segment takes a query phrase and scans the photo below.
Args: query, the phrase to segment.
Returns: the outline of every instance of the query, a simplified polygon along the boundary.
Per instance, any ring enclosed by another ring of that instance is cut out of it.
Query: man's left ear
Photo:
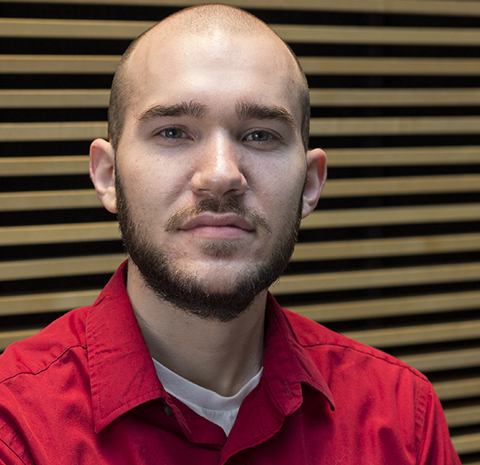
[[[303,195],[303,200],[302,219],[308,216],[314,209],[318,201],[327,177],[326,154],[320,149],[314,149],[308,151],[306,155],[307,161],[307,177]]]

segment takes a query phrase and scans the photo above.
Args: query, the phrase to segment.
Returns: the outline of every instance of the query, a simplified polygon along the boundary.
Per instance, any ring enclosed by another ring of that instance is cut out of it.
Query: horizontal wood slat
[[[19,279],[27,279],[48,278],[64,276],[71,276],[95,274],[104,274],[113,273],[125,258],[125,254],[111,254],[107,255],[99,255],[76,257],[66,257],[46,259],[27,260],[8,262],[0,262],[0,281],[7,281]]]
[[[473,58],[360,58],[337,58],[315,57],[298,57],[305,74],[332,75],[437,75],[441,76],[470,75],[480,75],[480,60]]]
[[[120,239],[117,222],[99,222],[97,223],[63,224],[49,225],[41,225],[10,227],[0,227],[0,246],[13,245],[24,245],[33,244],[56,243],[95,241],[116,240]]]
[[[57,141],[64,141],[68,140],[77,141],[87,140],[90,141],[96,138],[106,138],[108,134],[106,122],[48,122],[46,123],[0,123],[0,142]]]
[[[304,261],[394,256],[448,253],[480,250],[480,234],[476,233],[469,234],[445,235],[398,238],[369,239],[361,240],[302,243],[296,245],[291,261]],[[38,244],[113,240],[120,239],[117,222],[111,222],[22,226],[0,228],[0,246]]]
[[[80,190],[56,191],[21,192],[11,193],[0,193],[0,211],[17,211],[62,209],[81,208],[98,208],[102,206],[93,189],[84,189]]]
[[[428,45],[469,46],[480,45],[480,33],[477,29],[459,28],[421,28],[373,27],[298,25],[270,24],[271,28],[284,40],[291,43],[299,42],[310,43],[337,43],[399,45]],[[94,20],[70,20],[15,18],[0,18],[0,36],[4,37],[104,39],[133,39],[156,23],[149,21],[116,21]]]
[[[456,147],[431,147],[381,148],[327,149],[328,166],[332,167],[347,166],[373,166],[444,165],[467,164],[480,164],[480,147],[474,146]],[[88,156],[83,155],[71,156],[10,157],[0,158],[0,176],[29,176],[75,174],[88,174]]]
[[[393,195],[402,195],[467,192],[475,192],[480,190],[480,175],[453,175],[449,176],[437,176],[412,178],[368,179],[341,181],[331,181],[323,194],[323,198],[338,197],[378,196]],[[76,208],[97,207],[101,206],[93,189],[81,189],[83,190],[0,193],[0,211],[14,211],[44,209]]]
[[[0,55],[0,73],[14,73],[37,74],[47,73],[48,74],[56,73],[65,74],[114,74],[120,58],[119,56],[93,55],[77,55]]]
[[[344,106],[348,107],[357,106],[426,106],[461,106],[465,105],[470,106],[475,105],[480,103],[480,88],[450,89],[314,89],[310,89],[311,104],[314,106]]]
[[[458,454],[464,454],[478,452],[480,448],[479,446],[480,442],[480,433],[472,433],[474,434],[469,434],[458,436],[452,436],[452,442]],[[471,462],[467,465],[477,465]]]
[[[302,229],[366,226],[381,225],[412,224],[427,223],[478,221],[480,218],[480,204],[471,204],[453,204],[422,206],[402,207],[389,207],[348,209],[336,210],[315,211],[306,218],[301,221]]]
[[[292,259],[294,261],[306,261],[340,259],[393,256],[435,254],[459,252],[480,250],[480,233],[443,235],[399,238],[391,238],[323,242],[301,243],[297,244]],[[11,240],[15,240],[15,229],[11,235]],[[2,242],[2,232],[0,228],[0,245]]]
[[[16,18],[0,18],[0,36],[21,38],[25,37],[32,38],[94,39],[128,39],[132,40],[156,23],[152,21],[128,21],[84,20],[44,19]]]
[[[330,321],[355,320],[408,315],[425,314],[478,309],[480,305],[480,291],[470,291],[445,294],[436,294],[417,296],[401,297],[344,302],[326,303],[298,306],[289,306],[290,310],[313,320],[325,323]],[[79,291],[39,294],[0,297],[0,315],[11,315],[21,313],[23,309],[25,313],[34,313],[44,311],[59,311],[89,305],[94,301],[100,290]]]
[[[480,219],[480,206],[476,204],[455,204],[451,205],[402,207],[362,209],[348,209],[325,211],[316,211],[302,221],[302,229],[345,227],[366,226],[381,224],[392,224],[425,223],[464,221],[474,221]],[[0,211],[20,211],[42,209],[87,208],[102,207],[97,197],[94,190],[86,189],[84,190],[27,192],[19,193],[6,193],[0,194]]]
[[[298,57],[305,74],[335,75],[436,75],[443,76],[480,75],[480,59],[472,58],[341,58],[316,57]],[[98,56],[94,55],[0,55],[0,73],[15,73],[40,74],[44,73],[113,74],[120,58],[119,56],[107,55]]]
[[[459,379],[452,381],[442,381],[433,383],[434,388],[437,395],[442,401],[456,399],[474,397],[480,396],[480,378],[473,378],[469,379]]]
[[[357,136],[380,135],[463,134],[478,134],[480,126],[480,116],[468,116],[466,117],[418,117],[358,118],[312,118],[311,123],[311,136]],[[99,137],[107,138],[107,122],[90,122],[6,123],[0,123],[0,142],[32,141],[92,140]]]
[[[475,281],[480,279],[480,263],[466,263],[462,264],[424,266],[388,269],[388,268],[370,270],[307,274],[301,275],[290,275],[282,277],[278,283],[273,285],[272,292],[277,295],[330,291],[336,291],[350,289],[357,289],[376,288],[433,284]]]
[[[475,348],[471,349],[460,349],[449,351],[445,351],[429,353],[420,353],[412,355],[401,356],[399,357],[402,361],[422,372],[428,372],[440,370],[444,370],[466,368],[478,366],[480,354],[480,348]]]
[[[428,15],[480,16],[480,5],[475,1],[421,0],[363,0],[359,2],[353,2],[349,0],[286,0],[282,1],[274,0],[262,0],[261,9],[290,9],[320,11],[335,11],[359,13],[407,14]],[[205,3],[205,0],[191,0],[187,3],[183,0],[49,0],[49,3],[76,4],[89,4],[130,5],[144,5],[184,7],[188,5],[196,5]],[[258,0],[224,0],[222,3],[245,8],[259,8]],[[46,0],[29,0],[30,3],[44,3]],[[7,0],[13,2],[22,3],[26,0]]]
[[[290,310],[313,320],[325,323],[331,321],[354,320],[409,315],[437,313],[476,309],[480,308],[480,291],[470,291],[445,294],[438,294],[357,301],[342,302],[297,306],[289,306]],[[10,315],[22,313],[34,313],[44,311],[57,311],[70,309],[90,304],[94,301],[100,290],[78,291],[0,297],[0,315]]]
[[[276,295],[351,289],[377,288],[452,282],[472,281],[480,279],[480,263],[466,263],[464,264],[441,265],[373,270],[324,273],[285,276],[276,284],[272,288],[272,292]],[[50,259],[26,260],[0,263],[0,281],[6,281],[18,279],[30,279],[74,275],[106,273],[114,272],[123,258],[122,254],[82,257],[66,257]]]
[[[439,193],[468,192],[473,192],[480,191],[480,175],[449,175],[445,176],[423,176],[401,177],[368,178],[360,179],[331,180],[326,184],[322,194],[324,198],[335,197],[383,196],[392,195],[426,194]]]
[[[311,102],[313,106],[393,106],[470,106],[480,104],[480,88],[471,88],[467,89],[310,89]],[[20,90],[0,90],[0,108],[59,108],[78,107],[103,108],[108,106],[110,91],[105,89],[54,89]]]
[[[44,175],[49,176],[55,175],[78,174],[88,174],[89,170],[89,156],[81,155],[73,156],[50,156],[28,157],[12,157],[0,158],[0,177],[13,176],[40,176]]]
[[[48,312],[59,312],[90,305],[94,302],[101,291],[99,288],[92,290],[80,290],[64,292],[45,293],[26,295],[0,296],[0,316],[5,316],[26,314]]]
[[[439,324],[410,326],[404,327],[385,328],[373,330],[354,331],[344,332],[346,336],[370,346],[381,348],[409,345],[466,340],[480,338],[480,321],[463,321],[459,322],[451,322]]]
[[[311,121],[311,129],[310,134],[313,136],[350,136],[373,135],[409,135],[432,134],[477,134],[480,130],[480,117],[475,116],[447,117],[439,116],[441,117],[386,117],[378,118],[374,117],[364,118],[313,118]]]
[[[371,299],[360,301],[353,301],[313,304],[309,305],[289,306],[290,310],[313,320],[323,323],[334,321],[358,320],[372,318],[382,318],[408,315],[427,314],[476,309],[480,308],[480,291],[469,291],[467,292],[456,292],[444,294],[432,294],[417,296]]]
[[[67,108],[71,107],[76,108],[107,108],[109,101],[110,91],[106,89],[56,89],[16,90],[0,90],[0,108]],[[473,94],[471,98],[475,98]]]
[[[411,45],[460,46],[472,46],[480,44],[480,33],[478,29],[458,28],[441,28],[391,27],[347,26],[285,25],[269,24],[272,28],[285,42],[351,44]]]
[[[327,149],[327,162],[328,166],[336,167],[343,166],[410,166],[433,165],[480,164],[480,147],[476,146],[444,146],[440,147],[436,147],[372,148],[334,149]]]
[[[449,427],[454,427],[472,425],[479,423],[480,415],[480,405],[471,405],[473,406],[452,408],[445,409],[445,416]]]

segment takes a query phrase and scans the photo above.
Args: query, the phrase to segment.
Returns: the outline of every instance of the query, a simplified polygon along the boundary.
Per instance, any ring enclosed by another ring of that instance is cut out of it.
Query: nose
[[[213,138],[207,142],[199,154],[195,172],[192,177],[191,182],[191,186],[194,193],[200,196],[212,196],[220,198],[227,196],[240,196],[244,194],[248,188],[248,183],[241,166],[238,152],[233,141],[229,140],[228,136],[221,135]]]

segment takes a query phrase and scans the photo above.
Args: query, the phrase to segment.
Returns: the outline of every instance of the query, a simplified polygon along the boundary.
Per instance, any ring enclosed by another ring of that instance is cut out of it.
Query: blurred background
[[[311,147],[324,147],[329,159],[329,180],[316,212],[303,222],[300,239],[287,274],[271,289],[282,305],[360,341],[387,351],[427,374],[443,404],[454,442],[464,464],[480,464],[480,4],[470,0],[256,0],[225,1],[246,9],[267,22],[296,52],[310,83],[312,104]],[[104,210],[93,191],[88,175],[88,146],[95,137],[105,137],[109,90],[117,62],[131,40],[155,22],[185,6],[208,2],[172,0],[108,0],[0,1],[0,352],[14,341],[30,336],[69,309],[91,303],[124,257],[115,217]]]

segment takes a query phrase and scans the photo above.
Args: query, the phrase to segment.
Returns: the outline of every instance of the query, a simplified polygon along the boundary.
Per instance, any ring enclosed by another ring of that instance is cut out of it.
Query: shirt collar
[[[86,330],[88,361],[90,367],[92,402],[95,431],[98,432],[124,413],[143,403],[167,395],[157,377],[153,362],[139,327],[126,291],[124,275],[127,262],[124,262],[113,276],[90,309],[87,317]]]
[[[299,408],[303,400],[301,384],[305,384],[324,396],[330,405],[331,409],[335,410],[333,396],[325,380],[305,349],[299,342],[285,311],[279,305],[269,292],[267,302],[267,311],[266,320],[267,324],[263,362],[264,366],[264,375],[269,384],[270,390],[276,401],[278,407],[284,415],[288,416]]]

